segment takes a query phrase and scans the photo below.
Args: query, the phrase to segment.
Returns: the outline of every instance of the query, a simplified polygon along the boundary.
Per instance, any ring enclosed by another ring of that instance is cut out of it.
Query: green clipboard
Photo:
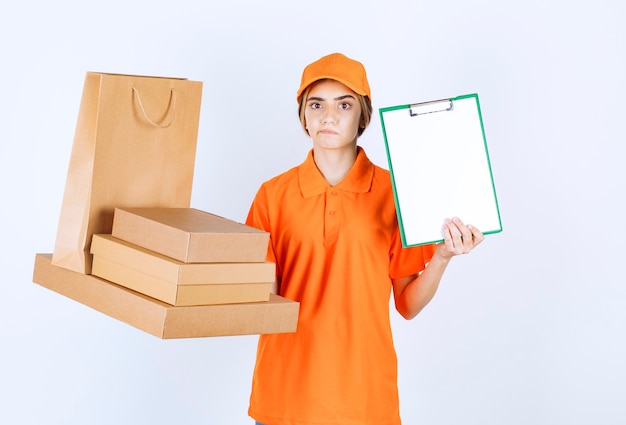
[[[478,94],[469,94],[447,99],[389,107],[379,109],[392,183],[397,214],[403,246],[410,247],[443,241],[442,228],[445,218],[459,217],[467,224],[472,224],[486,235],[501,232],[502,226],[479,102]]]

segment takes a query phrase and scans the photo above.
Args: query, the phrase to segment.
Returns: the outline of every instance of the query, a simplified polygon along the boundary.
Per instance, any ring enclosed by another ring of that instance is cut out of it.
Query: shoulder
[[[298,166],[292,168],[269,179],[262,183],[261,187],[266,189],[273,189],[275,190],[279,188],[284,187],[297,180],[298,170]]]
[[[390,172],[386,169],[380,166],[373,163],[372,163],[374,168],[374,172],[377,177],[382,178],[390,179]]]
[[[379,178],[388,179],[390,174],[388,170],[382,167],[371,160],[367,154],[365,149],[358,145],[358,157],[364,165],[367,164],[366,167],[372,167],[374,170],[374,175]]]
[[[373,186],[377,186],[379,188],[385,187],[386,188],[391,189],[391,176],[389,171],[375,164],[373,164],[374,171],[373,176]]]
[[[255,202],[260,202],[272,204],[276,204],[281,199],[289,196],[290,192],[299,191],[298,178],[298,167],[294,167],[269,179],[263,182],[259,188],[255,197]]]

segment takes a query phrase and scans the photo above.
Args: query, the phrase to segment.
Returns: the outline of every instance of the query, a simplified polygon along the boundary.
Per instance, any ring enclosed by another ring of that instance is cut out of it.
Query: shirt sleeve
[[[269,219],[267,191],[264,185],[258,190],[249,211],[245,224],[252,227],[265,231],[270,233],[270,239],[267,252],[266,261],[275,263],[277,268],[276,271],[277,275],[281,275],[277,263],[272,239],[271,224]]]
[[[398,228],[396,228],[392,241],[392,245],[390,251],[390,258],[389,275],[391,279],[396,279],[417,274],[424,270],[426,266],[434,254],[437,245],[433,244],[407,248],[403,248]]]

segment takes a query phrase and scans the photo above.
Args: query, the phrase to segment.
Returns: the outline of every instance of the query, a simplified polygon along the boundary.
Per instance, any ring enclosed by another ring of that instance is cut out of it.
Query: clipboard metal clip
[[[411,117],[437,112],[442,112],[449,111],[453,110],[454,105],[452,99],[443,99],[441,100],[431,101],[427,102],[412,104],[410,105],[409,112]]]

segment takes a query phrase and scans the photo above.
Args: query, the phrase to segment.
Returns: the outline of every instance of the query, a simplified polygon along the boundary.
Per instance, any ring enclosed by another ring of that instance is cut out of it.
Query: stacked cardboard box
[[[272,284],[275,278],[275,264],[265,261],[269,239],[268,233],[222,217],[192,208],[115,208],[112,235],[94,235],[90,249],[93,256],[92,274],[143,294],[176,306],[223,304],[268,301]]]
[[[92,274],[120,285],[176,306],[223,304],[246,302],[267,301],[274,278],[274,264],[266,262],[246,263],[183,263],[162,255],[108,235],[94,235],[91,246],[93,256]]]
[[[269,239],[269,233],[205,212],[191,208],[116,208],[113,219],[112,234],[97,234],[93,236],[90,250],[93,255],[92,274],[88,275],[53,265],[49,255],[37,254],[33,281],[161,338],[175,338],[295,332],[299,309],[298,303],[270,293],[275,277],[275,264],[265,261]]]
[[[116,208],[113,221],[112,235],[94,235],[91,246],[93,257],[92,274],[176,306],[202,305],[268,301],[271,288],[275,278],[275,264],[265,261],[270,234],[221,217],[192,208]]]

